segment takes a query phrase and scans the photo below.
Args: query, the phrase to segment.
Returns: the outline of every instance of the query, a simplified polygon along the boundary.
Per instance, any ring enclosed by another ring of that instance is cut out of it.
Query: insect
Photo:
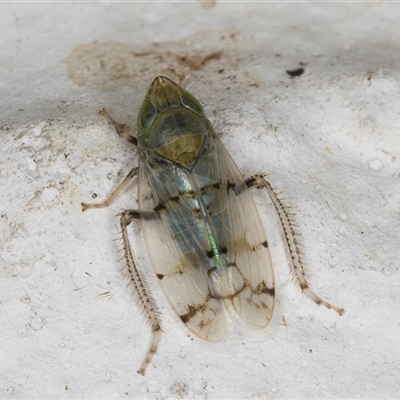
[[[274,308],[275,294],[274,272],[267,238],[256,207],[250,193],[250,188],[267,189],[280,219],[289,263],[304,293],[314,301],[342,314],[344,310],[331,305],[313,293],[307,282],[291,216],[262,174],[244,179],[205,116],[202,105],[187,91],[166,77],[158,76],[151,84],[139,111],[137,137],[130,135],[126,127],[113,121],[104,109],[102,113],[114,124],[120,135],[138,147],[140,165],[132,169],[126,177],[106,201],[100,204],[82,204],[83,209],[107,207],[134,176],[138,177],[139,208],[124,211],[119,215],[126,263],[140,306],[152,329],[151,344],[138,371],[142,376],[157,349],[161,333],[160,314],[143,275],[138,269],[129,242],[127,228],[132,220],[140,218],[148,251],[155,274],[168,301],[181,320],[198,337],[211,342],[216,342],[224,338],[234,317],[239,316],[250,326],[260,330],[270,323]]]

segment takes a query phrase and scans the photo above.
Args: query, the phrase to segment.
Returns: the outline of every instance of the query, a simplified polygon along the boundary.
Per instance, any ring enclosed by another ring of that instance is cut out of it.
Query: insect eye
[[[194,96],[193,96],[189,93],[185,91],[182,95],[181,100],[182,105],[191,110],[197,114],[202,116],[204,115],[204,111],[202,105],[196,100]]]
[[[145,99],[143,102],[139,112],[138,121],[139,126],[143,129],[146,130],[150,128],[150,127],[153,123],[157,114],[157,111],[149,101]]]

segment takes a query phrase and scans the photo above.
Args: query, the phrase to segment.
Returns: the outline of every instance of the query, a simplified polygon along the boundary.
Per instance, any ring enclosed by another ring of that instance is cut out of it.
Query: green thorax
[[[205,116],[201,104],[188,92],[166,77],[158,76],[152,83],[141,106],[138,117],[138,147],[144,150],[153,151],[175,163],[180,165],[190,170],[194,165],[204,141],[205,136],[211,132],[211,125]]]

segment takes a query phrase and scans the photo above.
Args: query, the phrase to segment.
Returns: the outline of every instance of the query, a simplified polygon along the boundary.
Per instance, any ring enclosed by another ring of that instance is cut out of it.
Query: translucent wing
[[[191,172],[153,152],[142,152],[139,181],[139,200],[141,210],[154,211],[143,219],[143,229],[152,264],[167,299],[185,324],[198,336],[209,341],[218,341],[224,337],[235,313],[239,315],[250,325],[259,328],[266,327],[271,317],[274,304],[274,279],[272,265],[265,233],[252,198],[238,169],[215,134],[211,132],[206,138],[201,151]]]
[[[207,165],[212,165],[215,161],[216,168],[209,168],[210,179],[215,180],[219,179],[221,183],[220,189],[213,189],[215,199],[214,204],[224,210],[213,217],[214,225],[220,227],[220,245],[227,250],[226,258],[228,263],[235,263],[244,281],[244,289],[237,293],[232,299],[235,310],[246,323],[256,328],[263,328],[269,324],[273,311],[275,296],[275,289],[273,266],[264,229],[259,214],[252,197],[242,176],[236,165],[218,138],[213,134],[212,141],[214,149],[208,155],[215,160],[199,159],[196,165],[196,171],[206,170]]]

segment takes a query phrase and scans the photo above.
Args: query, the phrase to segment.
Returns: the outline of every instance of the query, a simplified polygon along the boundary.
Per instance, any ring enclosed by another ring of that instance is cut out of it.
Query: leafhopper
[[[151,343],[138,372],[143,375],[157,349],[161,333],[160,314],[142,272],[138,269],[129,242],[127,227],[133,219],[141,219],[146,245],[155,274],[170,305],[189,330],[202,339],[212,342],[221,341],[227,334],[231,323],[237,315],[250,326],[259,329],[265,328],[271,320],[275,301],[275,286],[273,266],[266,234],[249,188],[266,189],[279,216],[289,263],[304,293],[314,301],[341,314],[345,311],[330,304],[314,294],[307,282],[293,224],[293,216],[289,214],[262,173],[244,180],[238,168],[217,136],[199,101],[187,91],[166,77],[159,76],[152,82],[139,111],[137,136],[130,135],[126,127],[113,121],[106,111],[101,111],[115,126],[119,134],[137,147],[139,154],[139,165],[132,170],[106,201],[100,204],[82,204],[83,210],[108,206],[134,176],[138,177],[139,208],[122,211],[120,218],[126,263],[140,306],[152,329]]]

